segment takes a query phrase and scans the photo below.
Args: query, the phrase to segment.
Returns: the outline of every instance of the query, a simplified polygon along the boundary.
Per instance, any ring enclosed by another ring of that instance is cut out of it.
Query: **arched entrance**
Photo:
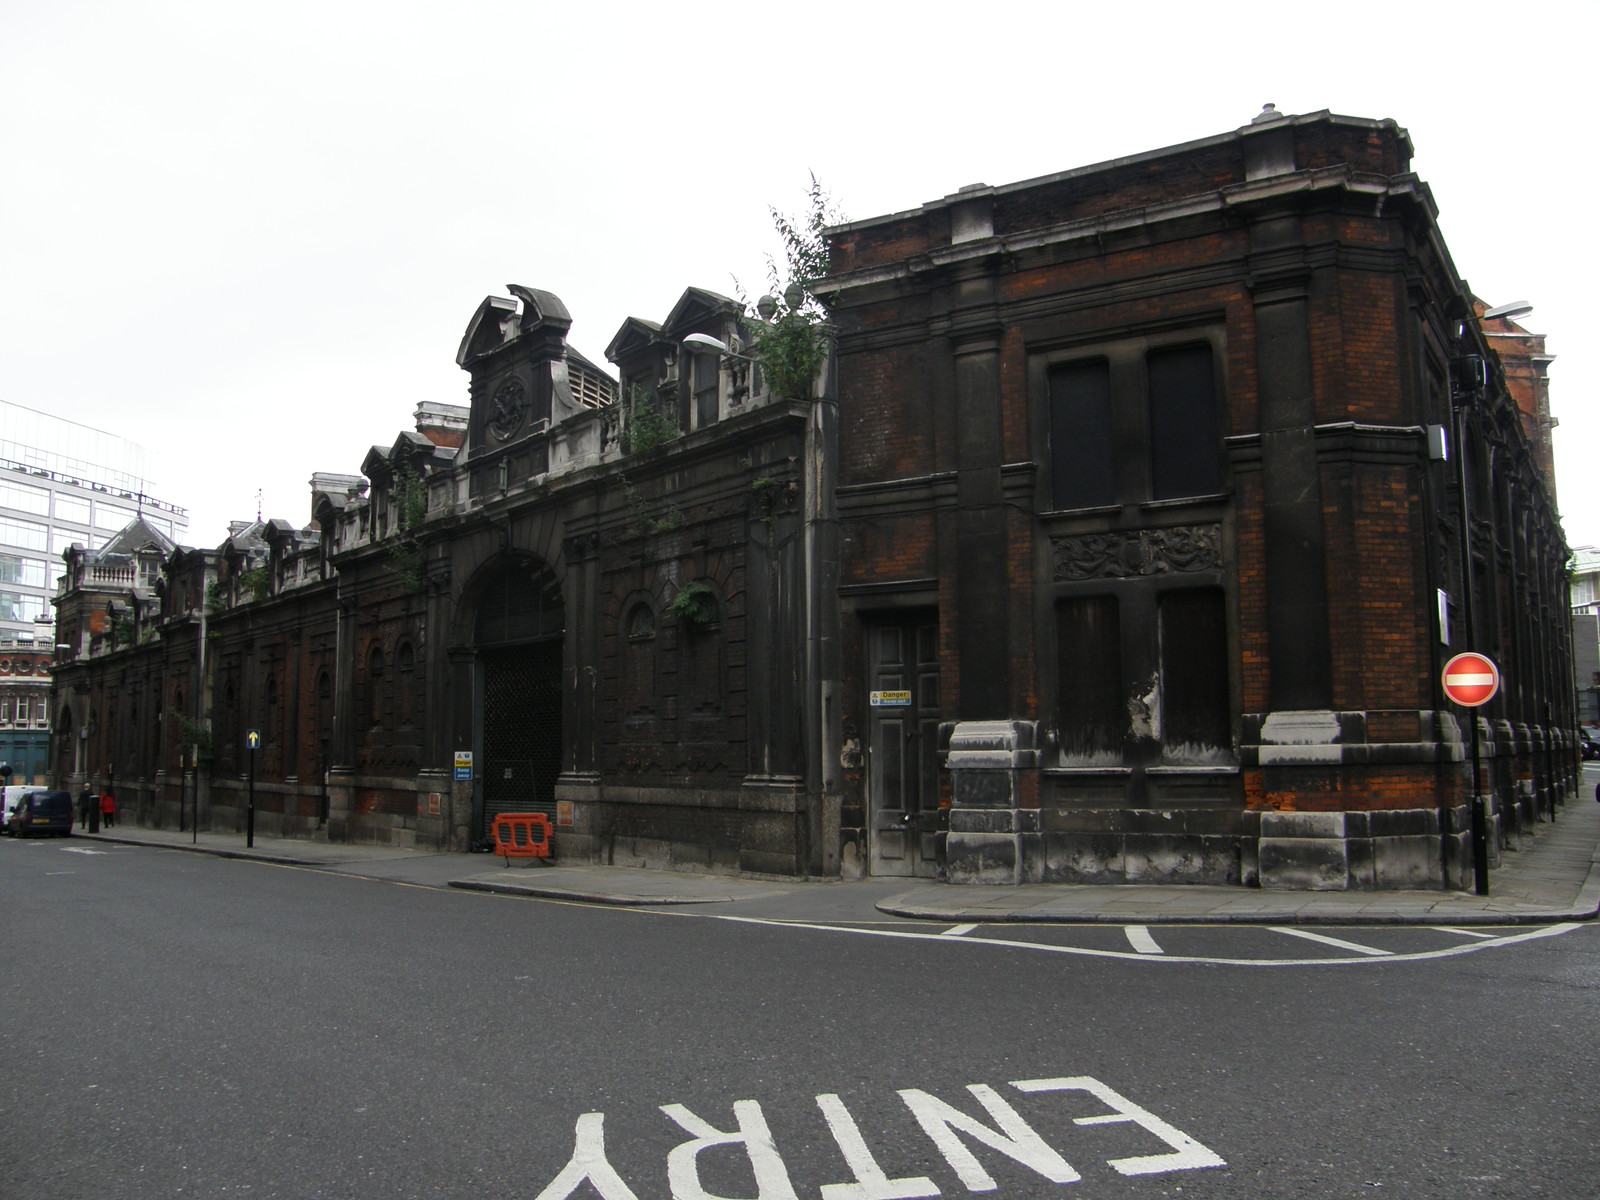
[[[482,836],[497,814],[509,812],[540,812],[555,817],[555,785],[562,762],[562,689],[564,607],[559,580],[545,563],[535,559],[518,559],[506,565],[483,589],[474,624],[474,641],[479,661],[480,761]]]

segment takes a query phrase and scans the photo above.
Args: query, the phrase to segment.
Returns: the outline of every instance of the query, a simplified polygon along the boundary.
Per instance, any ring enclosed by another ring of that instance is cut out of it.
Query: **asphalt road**
[[[1305,943],[1305,965],[1211,962],[1272,931],[1183,930],[1185,954],[1159,961],[1121,930],[1095,930],[1116,955],[1045,952],[1023,943],[1061,936],[1010,929],[910,938],[575,905],[420,887],[141,848],[0,841],[0,1196],[12,1200],[154,1197],[432,1198],[874,1200],[981,1192],[998,1197],[1589,1197],[1599,1195],[1600,929],[1529,930],[1469,953],[1410,954],[1464,943],[1448,932],[1320,931],[1359,945],[1390,937],[1392,957]]]

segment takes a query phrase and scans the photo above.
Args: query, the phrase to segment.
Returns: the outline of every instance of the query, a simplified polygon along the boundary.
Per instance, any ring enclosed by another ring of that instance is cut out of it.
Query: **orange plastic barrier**
[[[494,853],[506,857],[508,865],[510,857],[548,858],[550,851],[551,821],[544,813],[502,814],[495,817],[491,827],[491,835],[494,842]]]

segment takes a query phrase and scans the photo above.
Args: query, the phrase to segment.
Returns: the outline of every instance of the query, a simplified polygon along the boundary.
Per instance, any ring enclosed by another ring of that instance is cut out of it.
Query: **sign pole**
[[[1470,711],[1472,756],[1472,780],[1473,790],[1471,815],[1474,844],[1474,869],[1475,893],[1480,896],[1489,896],[1488,830],[1486,800],[1481,790],[1480,735],[1478,712],[1474,709]]]
[[[1477,709],[1488,702],[1498,691],[1500,672],[1488,656],[1467,652],[1455,655],[1446,664],[1442,673],[1442,682],[1447,698],[1468,709],[1471,725],[1472,781],[1471,819],[1474,848],[1474,874],[1476,895],[1489,896],[1488,833],[1486,802],[1480,785],[1481,775],[1480,731]]]
[[[254,840],[255,812],[254,790],[255,774],[255,754],[260,742],[260,732],[252,729],[247,732],[247,744],[249,752],[249,766],[247,816],[247,848],[253,848]]]

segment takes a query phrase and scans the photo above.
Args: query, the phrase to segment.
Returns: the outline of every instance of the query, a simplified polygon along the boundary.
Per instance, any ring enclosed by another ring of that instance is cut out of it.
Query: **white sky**
[[[312,471],[356,473],[371,444],[390,445],[421,400],[465,404],[467,383],[453,356],[477,303],[512,282],[556,292],[575,316],[570,342],[596,362],[627,315],[661,320],[687,285],[760,295],[775,242],[767,206],[798,214],[813,170],[849,219],[908,209],[977,181],[998,185],[1232,130],[1273,102],[1281,112],[1393,117],[1409,130],[1459,272],[1490,305],[1526,298],[1537,307],[1523,326],[1548,335],[1562,507],[1572,544],[1600,543],[1600,367],[1580,291],[1598,278],[1591,202],[1596,9],[1586,3],[1318,5],[1267,4],[879,3],[702,6],[480,1],[461,5],[284,0],[273,4],[11,0],[0,12],[0,397],[136,439],[159,453],[155,494],[191,510],[190,545],[220,544],[230,519],[263,515],[306,523]]]

